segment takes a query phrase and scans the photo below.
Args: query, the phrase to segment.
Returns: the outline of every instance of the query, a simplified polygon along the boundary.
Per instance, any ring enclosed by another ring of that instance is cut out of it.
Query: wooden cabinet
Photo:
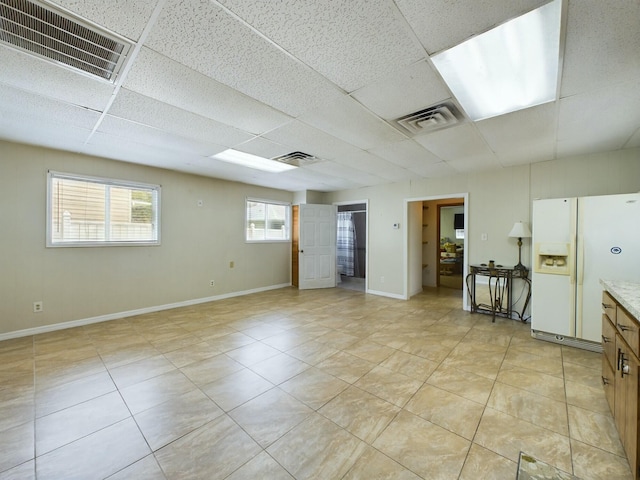
[[[603,292],[602,339],[603,344],[602,379],[606,397],[610,407],[632,471],[636,479],[640,479],[638,443],[639,430],[638,425],[638,405],[640,369],[640,362],[638,354],[640,324],[621,306],[607,292]]]

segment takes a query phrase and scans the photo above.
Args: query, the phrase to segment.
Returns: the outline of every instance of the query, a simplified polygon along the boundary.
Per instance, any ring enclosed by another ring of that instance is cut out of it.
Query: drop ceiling
[[[430,57],[548,2],[535,0],[314,0],[278,2],[249,2],[245,0],[137,0],[131,3],[99,0],[58,0],[50,4],[131,42],[126,64],[114,81],[104,81],[0,44],[0,139],[293,191],[310,190],[331,191],[497,169],[578,155],[640,146],[640,2],[636,0],[569,0],[564,3],[560,82],[556,101],[474,123],[461,108],[461,116],[452,125],[411,134],[393,120],[441,103],[461,107],[434,67]],[[210,157],[229,148],[270,158],[301,151],[317,160],[285,173],[267,173],[218,161]]]

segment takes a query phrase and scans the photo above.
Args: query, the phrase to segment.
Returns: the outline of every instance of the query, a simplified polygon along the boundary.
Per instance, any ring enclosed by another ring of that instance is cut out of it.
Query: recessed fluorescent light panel
[[[459,102],[472,120],[476,121],[516,111],[555,100],[556,96],[559,61],[561,14],[561,0],[555,0],[545,5],[432,57],[432,61]]]
[[[264,171],[277,173],[297,168],[297,167],[250,154],[232,149],[229,149],[211,156],[212,158],[226,162]]]

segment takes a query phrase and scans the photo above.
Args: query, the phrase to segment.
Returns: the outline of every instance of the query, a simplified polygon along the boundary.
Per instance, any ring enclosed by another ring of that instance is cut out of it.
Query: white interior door
[[[330,205],[300,204],[299,209],[299,289],[330,288],[336,286],[336,228],[337,222],[336,218],[337,206]]]

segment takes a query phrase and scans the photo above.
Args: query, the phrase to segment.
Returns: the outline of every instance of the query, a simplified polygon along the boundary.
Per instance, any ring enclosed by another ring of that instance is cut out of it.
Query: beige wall
[[[370,199],[369,271],[368,285],[371,290],[398,296],[407,295],[402,288],[408,275],[403,259],[408,246],[403,243],[402,229],[407,228],[404,210],[405,200],[416,200],[439,196],[453,196],[460,193],[468,193],[468,246],[470,263],[481,263],[493,259],[502,265],[516,265],[518,257],[517,240],[507,236],[515,221],[531,222],[532,199],[572,196],[599,195],[640,191],[640,148],[588,155],[527,165],[509,167],[495,171],[445,177],[330,193],[326,194],[325,201],[330,202]],[[523,264],[531,265],[531,243],[525,239],[523,247]],[[393,222],[401,222],[401,230],[391,230]],[[422,261],[408,256],[410,262]],[[486,234],[487,240],[482,240],[482,234]]]
[[[271,287],[290,283],[290,243],[246,244],[244,240],[245,196],[292,202],[293,196],[288,192],[184,174],[65,152],[0,142],[0,334],[85,319]],[[129,180],[162,185],[162,201],[161,245],[156,247],[45,248],[45,194],[48,169],[65,172]],[[44,312],[33,313],[34,301],[44,301]],[[208,286],[211,279],[215,280],[216,287]],[[203,207],[197,207],[198,199],[203,201]],[[235,264],[233,269],[228,266],[232,260]]]

